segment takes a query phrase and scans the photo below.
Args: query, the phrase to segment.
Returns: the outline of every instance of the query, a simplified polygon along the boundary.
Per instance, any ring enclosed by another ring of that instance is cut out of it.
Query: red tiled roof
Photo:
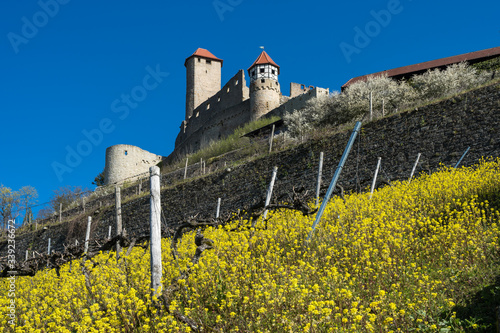
[[[250,70],[250,69],[256,65],[261,64],[270,64],[277,67],[278,69],[278,75],[280,72],[280,66],[277,65],[265,51],[262,51],[262,52],[254,62],[248,69],[249,72]]]
[[[221,68],[222,66],[223,60],[218,58],[211,53],[211,52],[207,50],[202,48],[198,48],[192,55],[187,58],[186,57],[185,66],[186,66],[188,58],[189,59],[195,56],[199,57],[213,60],[222,62],[221,63]]]
[[[487,49],[458,55],[420,63],[378,72],[372,74],[355,77],[346,82],[342,87],[342,89],[356,82],[362,81],[366,81],[369,76],[381,76],[386,74],[389,77],[398,78],[409,77],[409,76],[422,73],[430,69],[440,68],[464,61],[473,63],[485,60],[500,55],[500,47]]]

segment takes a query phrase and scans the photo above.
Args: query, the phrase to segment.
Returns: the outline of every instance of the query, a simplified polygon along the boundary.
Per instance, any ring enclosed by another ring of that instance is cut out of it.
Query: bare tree
[[[2,225],[2,229],[5,230],[7,226],[9,220],[16,217],[15,212],[15,208],[19,202],[19,193],[15,191],[12,191],[12,189],[4,186],[5,185],[0,185],[0,221]]]
[[[38,194],[36,189],[30,185],[22,187],[18,192],[19,198],[19,210],[25,210],[25,214],[23,224],[33,220],[32,217],[33,216],[32,212],[31,207],[37,203]]]

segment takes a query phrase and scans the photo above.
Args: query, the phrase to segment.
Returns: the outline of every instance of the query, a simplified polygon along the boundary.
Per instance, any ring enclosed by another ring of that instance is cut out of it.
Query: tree
[[[24,186],[18,191],[19,199],[19,210],[25,210],[25,214],[23,224],[33,220],[32,215],[31,206],[35,205],[37,201],[38,194],[35,188],[31,186]]]
[[[7,227],[8,221],[16,217],[15,207],[19,204],[19,196],[18,192],[12,191],[12,189],[0,184],[0,221],[2,224],[2,228],[4,231]]]
[[[71,203],[79,199],[82,195],[87,189],[83,190],[81,186],[73,186],[75,187],[69,186],[60,187],[58,190],[54,190],[54,194],[51,199],[51,205],[53,211],[58,211],[61,203],[63,209],[67,208]]]
[[[93,184],[97,186],[101,186],[105,185],[104,169],[102,172],[97,175],[92,183]]]

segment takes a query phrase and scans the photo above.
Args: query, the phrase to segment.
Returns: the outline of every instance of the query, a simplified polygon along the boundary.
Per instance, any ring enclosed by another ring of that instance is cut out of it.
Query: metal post
[[[415,171],[419,161],[421,154],[422,153],[418,153],[418,155],[414,165],[412,169],[410,177],[408,181],[409,185],[410,184]]]
[[[271,181],[268,188],[266,197],[265,206],[266,208],[269,204],[272,196],[272,193],[276,177],[278,168],[276,165],[273,170],[272,177]],[[268,210],[266,209],[263,215],[263,219],[266,219]]]
[[[370,195],[370,199],[371,199],[376,185],[376,182],[379,170],[381,163],[381,157],[378,157],[378,160],[376,169],[372,183]]]
[[[184,172],[184,178],[182,179],[186,179],[187,177],[188,160],[188,159],[187,157],[186,160]]]
[[[319,202],[319,195],[321,183],[322,175],[323,162],[324,154],[323,152],[320,152],[319,166],[318,171],[317,185],[316,190],[316,201],[315,205],[318,206]]]
[[[275,128],[275,124],[273,124],[272,128],[271,137],[270,135],[269,149],[269,153],[271,153],[273,144],[274,136]]]
[[[108,232],[108,240],[111,239],[111,235],[112,227],[113,226],[109,225]]]
[[[50,253],[51,249],[51,238],[49,238],[48,241],[48,245],[47,254],[49,254],[50,256],[51,251]]]
[[[469,146],[462,156],[457,163],[454,168],[456,169],[459,165],[463,159],[469,151],[470,150],[470,146]]]
[[[151,195],[150,200],[150,249],[151,255],[150,259],[151,277],[151,282],[152,294],[157,296],[161,294],[162,285],[161,284],[162,271],[161,254],[161,210],[160,187],[160,169],[156,166],[150,167],[150,191]]]
[[[220,215],[220,214],[221,198],[218,198],[217,207],[216,214],[216,218],[218,219]]]
[[[312,237],[313,233],[323,214],[327,204],[334,189],[346,160],[349,154],[353,144],[361,127],[361,122],[358,121],[355,126],[347,145],[342,156],[326,194],[323,200],[320,208],[316,216],[316,218],[312,226],[312,229],[307,239],[308,243]]]
[[[84,253],[87,254],[88,250],[90,234],[91,224],[91,220],[92,220],[91,216],[88,216],[88,221],[86,233],[84,249]]]

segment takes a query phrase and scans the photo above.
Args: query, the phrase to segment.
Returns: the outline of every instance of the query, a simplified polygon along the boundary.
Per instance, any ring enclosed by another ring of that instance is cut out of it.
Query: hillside
[[[376,332],[415,331],[432,332],[493,331],[495,319],[495,306],[500,304],[494,283],[500,272],[498,261],[500,229],[499,225],[500,159],[469,168],[445,169],[431,175],[423,175],[411,182],[397,182],[376,191],[371,199],[369,193],[347,195],[344,199],[337,197],[328,204],[325,214],[312,240],[305,242],[315,216],[287,210],[271,211],[267,223],[261,220],[251,229],[250,221],[236,218],[224,227],[208,227],[203,230],[204,243],[194,245],[195,231],[184,234],[175,247],[165,238],[162,245],[164,293],[159,300],[150,296],[149,279],[149,251],[137,247],[117,262],[113,253],[102,253],[88,261],[75,261],[62,267],[59,272],[40,272],[33,277],[18,277],[16,295],[18,311],[16,331],[60,332],[192,332]],[[9,298],[5,292],[0,295],[2,318],[7,318]],[[3,278],[0,283],[2,290],[9,290],[9,280]]]
[[[483,156],[500,156],[500,143],[496,132],[500,119],[500,85],[496,83],[425,107],[384,118],[364,125],[341,176],[339,184],[347,191],[365,189],[370,185],[378,156],[382,157],[381,186],[394,180],[408,178],[418,153],[423,154],[415,173],[435,171],[441,164],[454,165],[467,148],[472,147],[462,164],[469,165],[475,163]],[[262,156],[244,164],[233,165],[229,155],[208,163],[206,168],[213,171],[205,175],[200,174],[199,166],[194,165],[189,169],[188,180],[183,181],[183,169],[162,176],[162,207],[168,229],[164,227],[165,236],[188,217],[196,215],[200,218],[214,217],[218,198],[222,199],[221,213],[225,216],[240,209],[244,210],[263,200],[273,167],[278,165],[278,179],[276,183],[274,200],[290,193],[293,187],[304,189],[310,199],[315,193],[319,152],[325,152],[322,192],[326,190],[350,134],[351,129],[326,137],[322,136],[290,149]],[[85,204],[85,213],[80,206],[63,214],[63,219],[70,223],[51,223],[44,229],[17,235],[17,259],[23,262],[25,251],[42,253],[46,251],[49,237],[54,251],[62,251],[65,244],[74,244],[75,239],[83,243],[87,215],[91,214],[94,220],[90,248],[98,246],[93,240],[102,240],[107,237],[109,225],[115,230],[114,195],[108,194]],[[148,235],[149,199],[147,195],[148,181],[141,183],[142,193],[138,195],[138,185],[125,188],[121,195],[130,197],[123,200],[122,212],[124,226],[130,236]],[[4,240],[0,245],[0,256],[6,256],[7,244]]]

